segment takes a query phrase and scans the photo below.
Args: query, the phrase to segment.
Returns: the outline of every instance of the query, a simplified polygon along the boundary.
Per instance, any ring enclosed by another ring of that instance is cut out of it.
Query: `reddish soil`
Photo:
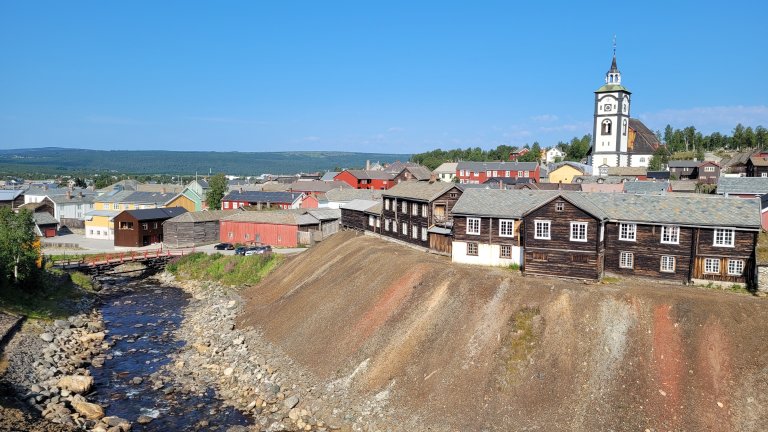
[[[388,402],[399,408],[400,418],[392,419],[393,429],[477,430],[688,431],[768,431],[768,352],[763,324],[768,322],[768,300],[702,288],[632,280],[603,284],[522,276],[508,270],[452,264],[448,258],[423,253],[379,239],[343,232],[282,264],[260,284],[247,290],[248,307],[240,318],[240,325],[258,327],[271,342],[324,381],[347,380],[351,389],[369,396],[389,389]],[[522,310],[538,312],[528,324],[514,321]]]

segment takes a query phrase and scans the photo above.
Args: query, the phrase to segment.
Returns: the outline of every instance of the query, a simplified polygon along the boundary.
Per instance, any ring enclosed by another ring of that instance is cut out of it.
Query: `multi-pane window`
[[[422,236],[421,240],[423,241],[427,241],[428,239],[428,233],[427,228],[423,227],[422,228],[421,230]]]
[[[550,230],[551,226],[551,221],[541,221],[535,221],[535,226],[534,239],[544,239],[548,240],[551,239],[551,234]]]
[[[402,229],[401,233],[404,235],[406,235],[408,234],[407,227],[408,227],[407,223],[403,222],[402,225]]]
[[[674,256],[661,256],[660,271],[662,272],[671,273],[675,273],[676,264],[676,260]]]
[[[390,201],[387,197],[387,199],[384,199],[384,206],[385,210],[390,210]]]
[[[512,257],[512,246],[510,245],[500,245],[500,258],[511,259]]]
[[[570,241],[585,242],[587,241],[587,222],[571,222],[570,229]]]
[[[411,232],[412,236],[414,239],[418,239],[419,233],[418,227],[416,225],[412,225],[411,228]]]
[[[704,169],[705,172],[713,172],[715,171],[715,167],[713,166],[705,166]]]
[[[717,227],[714,231],[714,246],[733,247],[734,245],[734,229],[717,229]]]
[[[631,241],[635,241],[636,239],[637,224],[621,223],[619,227],[619,240]]]
[[[632,269],[634,266],[634,256],[632,252],[620,252],[620,256],[619,267],[622,268]]]
[[[720,258],[705,258],[704,263],[704,273],[711,274],[720,274]]]
[[[385,231],[390,231],[390,219],[385,219]]]
[[[413,216],[418,216],[419,206],[418,204],[414,203],[412,203],[411,206],[411,211]]]
[[[522,177],[523,175],[523,171],[518,171],[517,174],[518,177]]]
[[[476,256],[478,255],[478,244],[476,243],[467,243],[467,255]]]
[[[428,205],[426,204],[422,204],[422,217],[427,217],[428,215]]]
[[[397,225],[396,221],[393,221],[392,226],[392,231],[393,233],[397,233]]]
[[[514,220],[501,219],[499,222],[499,237],[514,237]]]
[[[728,259],[728,275],[733,276],[742,276],[744,269],[744,261],[740,260]]]
[[[679,244],[679,234],[680,230],[679,226],[662,226],[661,231],[661,243],[666,244]]]
[[[141,226],[142,230],[148,230],[149,228],[149,224],[147,223],[142,223]]]
[[[407,202],[403,201],[401,203],[401,212],[405,214],[407,214]]]
[[[480,218],[467,218],[467,222],[466,233],[468,234],[479,235],[480,233]]]
[[[563,202],[559,202],[555,203],[555,210],[558,212],[563,212],[565,207],[565,203]]]
[[[375,220],[373,215],[369,215],[369,226],[373,227],[375,224]]]

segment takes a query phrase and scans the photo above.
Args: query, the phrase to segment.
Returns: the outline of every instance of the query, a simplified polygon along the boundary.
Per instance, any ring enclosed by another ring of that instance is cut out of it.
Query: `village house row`
[[[558,190],[510,190],[490,189],[443,183],[408,182],[382,192],[382,201],[356,200],[342,208],[342,226],[370,232],[450,255],[453,262],[492,266],[519,266],[525,274],[567,277],[598,280],[607,274],[671,280],[685,283],[702,281],[753,284],[755,276],[755,250],[761,226],[760,199],[740,199],[701,195],[646,195],[595,193]]]

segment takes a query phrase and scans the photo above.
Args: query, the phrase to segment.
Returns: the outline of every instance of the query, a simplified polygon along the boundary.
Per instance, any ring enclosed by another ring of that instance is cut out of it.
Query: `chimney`
[[[164,194],[166,194],[166,188],[164,187],[161,188],[161,193]]]
[[[71,199],[72,198],[71,191],[72,190],[67,189],[66,194],[67,199]]]
[[[78,195],[81,199],[82,198],[84,197],[83,193],[84,192],[80,191],[79,190]]]
[[[370,170],[370,160],[366,160],[366,170]]]
[[[431,173],[429,181],[430,184],[435,183],[437,180],[437,175],[435,173]]]

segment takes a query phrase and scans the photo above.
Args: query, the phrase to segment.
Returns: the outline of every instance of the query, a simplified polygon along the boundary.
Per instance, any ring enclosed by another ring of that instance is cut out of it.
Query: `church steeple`
[[[616,54],[616,39],[614,35],[613,46],[613,55],[611,67],[606,74],[605,80],[606,84],[613,84],[620,85],[621,81],[621,76],[620,72],[617,67]]]

